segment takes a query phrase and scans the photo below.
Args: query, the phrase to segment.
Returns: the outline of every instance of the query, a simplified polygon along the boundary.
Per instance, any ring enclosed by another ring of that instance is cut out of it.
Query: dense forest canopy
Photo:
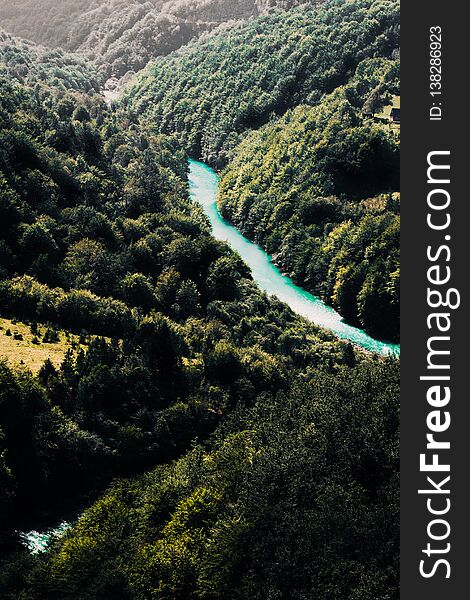
[[[217,167],[227,166],[221,182],[220,205],[223,215],[251,239],[261,244],[296,281],[334,305],[349,322],[360,326],[379,338],[399,339],[399,198],[399,131],[373,118],[399,94],[398,32],[399,24],[398,2],[385,0],[348,2],[334,0],[314,9],[278,10],[199,41],[153,63],[127,91],[123,103],[155,131],[175,133],[190,153]]]
[[[184,45],[194,38],[217,27],[222,23],[247,19],[277,5],[287,8],[300,3],[296,0],[97,0],[14,0],[0,0],[0,24],[11,33],[53,48],[58,47],[85,55],[96,64],[102,81],[112,80],[116,83],[120,79],[142,69],[152,58],[167,54]],[[312,5],[319,0],[311,0]]]
[[[340,359],[347,348],[313,326],[305,325],[280,303],[267,300],[252,283],[249,271],[237,256],[210,236],[209,228],[201,209],[189,202],[185,179],[187,166],[184,154],[172,138],[150,138],[124,115],[110,113],[100,98],[79,100],[75,95],[51,93],[46,88],[34,92],[2,81],[0,154],[1,188],[1,269],[0,296],[3,313],[19,318],[47,322],[79,333],[96,334],[127,342],[109,347],[109,358],[117,361],[122,352],[140,355],[136,348],[143,345],[142,335],[156,338],[148,348],[150,361],[162,362],[153,375],[173,381],[173,369],[184,369],[181,360],[186,357],[195,372],[188,344],[192,335],[200,335],[206,321],[216,320],[214,334],[217,342],[229,338],[219,349],[229,362],[233,352],[235,365],[242,358],[234,348],[244,344],[245,335],[265,352],[289,356],[289,344],[286,338],[275,341],[280,325],[297,326],[306,333],[295,359],[300,365]],[[316,340],[331,340],[331,357],[314,358]],[[251,307],[259,306],[259,317],[249,326]],[[183,325],[188,324],[188,337],[185,341]],[[161,393],[152,388],[155,403]],[[213,375],[224,380],[223,370]]]
[[[223,527],[240,519],[248,522],[233,543],[252,546],[265,543],[270,513],[249,516],[254,507],[232,504],[244,486],[255,486],[272,451],[253,407],[276,412],[275,407],[302,401],[308,381],[316,390],[316,377],[340,374],[355,381],[381,377],[382,361],[355,353],[351,347],[299,319],[275,299],[268,300],[253,283],[245,266],[226,246],[212,239],[203,211],[188,200],[185,155],[173,137],[150,136],[124,113],[109,110],[99,96],[84,97],[40,86],[32,89],[2,80],[0,105],[1,263],[0,297],[3,314],[31,323],[44,322],[92,337],[87,351],[71,349],[59,370],[47,361],[37,376],[0,364],[0,402],[2,503],[1,543],[3,551],[0,590],[14,599],[21,590],[34,598],[66,598],[96,598],[113,590],[114,597],[139,597],[156,577],[169,599],[193,586],[194,578],[209,578],[201,589],[212,589],[214,598],[231,589],[242,598],[245,589],[264,589],[250,575],[238,582],[239,569],[248,568],[243,551],[231,558],[239,563],[221,579],[216,573],[204,575],[212,561],[224,560],[218,554],[222,538],[204,552],[208,563],[194,562],[201,551],[189,541],[188,551],[180,548],[177,535],[188,536],[173,518],[196,501],[194,519],[214,492],[218,498],[231,475],[221,473],[220,491],[205,491],[207,473],[195,471],[192,485],[184,484],[158,517],[160,544],[177,544],[155,561],[129,564],[124,574],[116,547],[121,527],[108,509],[102,514],[101,507],[114,502],[112,491],[90,509],[108,533],[106,547],[92,541],[98,553],[77,569],[66,560],[82,561],[80,547],[86,546],[91,531],[86,519],[49,556],[28,556],[15,538],[15,524],[26,509],[31,513],[50,503],[55,495],[102,485],[116,474],[128,475],[185,454],[194,439],[206,440],[203,451],[218,460],[219,446],[249,428],[260,451],[270,448],[256,475],[233,463],[242,487],[228,488],[207,515],[207,527]],[[381,558],[387,565],[385,572],[370,553],[356,559],[383,590],[393,586],[392,550]],[[390,473],[367,484],[357,470],[358,485],[382,489],[390,504],[390,522],[395,520],[396,497],[392,495],[393,455],[389,455]],[[128,484],[144,497],[159,493],[158,478],[170,476],[177,463]],[[290,584],[300,590],[312,585],[307,551],[305,567],[310,574],[294,573]],[[249,559],[264,562],[270,587],[286,586],[269,574],[269,556]],[[134,505],[124,503],[118,510],[127,523],[133,523]],[[165,571],[164,564],[182,560],[180,571]],[[292,494],[302,494],[297,477],[292,472]],[[391,449],[397,441],[395,425],[387,433]],[[363,576],[357,573],[348,585],[361,588]],[[387,404],[395,401],[394,385],[386,390]],[[364,511],[373,519],[375,508],[364,499]],[[92,574],[94,564],[104,559],[107,566]],[[393,360],[387,367],[390,378],[397,378]],[[294,535],[286,529],[275,534],[282,537]],[[194,451],[180,464],[192,463]],[[358,377],[348,368],[358,364]],[[208,544],[198,533],[199,544]],[[217,431],[213,442],[207,436]]]
[[[398,49],[399,7],[395,0],[358,0],[351,2],[333,0],[316,9],[301,8],[288,11],[277,10],[249,22],[208,37],[204,42],[197,41],[168,56],[154,62],[127,92],[124,101],[130,109],[145,117],[161,132],[177,132],[192,156],[217,166],[224,165],[246,130],[256,128],[269,120],[272,115],[283,114],[290,108],[302,103],[314,104],[320,101],[323,95],[346,83],[362,60],[375,57],[391,58]]]
[[[398,451],[393,439],[397,432],[398,418],[395,396],[398,392],[398,372],[392,363],[341,370],[334,375],[318,374],[308,383],[299,383],[275,395],[263,394],[250,407],[238,407],[218,430],[209,448],[198,444],[181,459],[132,480],[116,481],[42,561],[11,562],[3,578],[12,585],[20,567],[29,566],[26,578],[30,597],[43,600],[117,598],[173,600],[177,598],[259,600],[271,597],[288,599],[333,598],[337,600],[370,600],[397,598],[398,538],[396,533],[399,505],[396,491]]]
[[[57,89],[65,89],[86,92],[100,89],[99,76],[92,64],[79,56],[67,53],[59,49],[49,49],[14,37],[0,29],[0,76],[23,83],[34,85],[40,82],[47,84]]]
[[[372,98],[377,108],[399,89],[397,62],[380,59],[368,59],[360,64],[353,79],[347,86],[338,88],[314,107],[300,106],[248,136],[237,148],[234,157],[223,173],[220,186],[219,205],[223,215],[247,236],[263,246],[273,256],[277,264],[303,286],[320,295],[350,321],[361,326],[377,337],[397,339],[399,335],[399,199],[399,151],[396,131],[363,115]]]
[[[244,233],[263,244],[297,278],[374,331],[377,306],[394,311],[397,291],[397,135],[371,116],[398,93],[396,53],[398,36],[398,3],[386,0],[332,0],[319,9],[290,9],[290,3],[200,3],[201,22],[213,23],[216,5],[224,21],[229,10],[264,11],[272,5],[282,6],[249,22],[227,25],[153,64],[128,92],[124,102],[108,106],[95,90],[103,76],[82,59],[2,35],[0,49],[0,316],[31,330],[38,347],[62,335],[70,344],[60,367],[47,360],[34,375],[26,367],[0,360],[0,596],[9,600],[289,599],[390,600],[398,598],[398,361],[362,352],[295,315],[287,306],[261,292],[239,255],[213,238],[202,208],[189,199],[187,153],[223,166],[220,207]],[[163,2],[0,2],[0,23],[16,34],[13,23],[33,33],[38,14],[49,14],[49,30],[36,27],[37,42],[69,48],[68,41],[83,17],[106,34],[109,22],[116,41],[139,53],[139,44],[129,44],[126,7],[161,14]],[[71,528],[42,554],[32,554],[22,545],[18,530],[35,528],[41,515],[53,516],[65,503],[74,510]],[[170,3],[174,14],[194,15],[194,6],[183,0]],[[104,74],[115,73],[121,57],[114,63],[107,54]],[[352,290],[347,285],[350,271],[357,273]]]

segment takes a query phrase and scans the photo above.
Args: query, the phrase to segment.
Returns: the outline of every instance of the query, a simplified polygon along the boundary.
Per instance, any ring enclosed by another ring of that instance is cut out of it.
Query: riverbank
[[[262,248],[247,239],[220,215],[217,205],[217,189],[219,178],[216,172],[205,164],[191,159],[189,177],[191,197],[202,206],[212,226],[214,236],[218,239],[226,242],[237,251],[250,268],[255,282],[269,295],[273,295],[290,306],[293,311],[319,326],[330,330],[338,337],[371,352],[383,355],[400,355],[400,348],[398,344],[389,343],[373,338],[361,329],[352,326],[344,322],[343,318],[336,311],[321,300],[295,284],[291,279],[281,272],[272,259]]]

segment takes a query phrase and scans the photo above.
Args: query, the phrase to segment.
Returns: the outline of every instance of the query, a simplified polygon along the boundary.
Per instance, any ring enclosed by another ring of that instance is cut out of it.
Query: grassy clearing
[[[391,121],[390,116],[392,108],[400,108],[400,96],[393,95],[391,104],[384,106],[380,112],[374,114],[374,120],[381,123],[382,127],[387,131],[391,131],[394,135],[398,137],[400,132],[400,123],[395,122]]]
[[[62,362],[68,349],[77,349],[84,346],[79,344],[79,336],[61,330],[57,331],[57,341],[48,341],[47,331],[50,339],[51,330],[46,326],[38,324],[35,328],[29,325],[0,317],[0,358],[5,358],[12,364],[25,366],[35,373],[40,369],[46,359],[50,359],[53,364],[57,366]]]

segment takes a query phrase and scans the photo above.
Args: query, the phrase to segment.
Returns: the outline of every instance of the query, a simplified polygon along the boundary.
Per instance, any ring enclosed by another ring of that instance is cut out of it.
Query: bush
[[[43,343],[56,343],[60,341],[60,337],[58,331],[50,327],[48,327],[45,332],[43,338]]]

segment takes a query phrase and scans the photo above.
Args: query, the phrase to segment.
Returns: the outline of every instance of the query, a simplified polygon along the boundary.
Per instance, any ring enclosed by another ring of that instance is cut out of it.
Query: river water
[[[190,159],[189,164],[190,168],[189,179],[191,195],[194,200],[201,204],[212,225],[213,235],[218,239],[227,242],[233,249],[237,251],[250,268],[254,279],[260,287],[269,295],[273,295],[290,306],[292,310],[319,326],[329,329],[341,339],[347,340],[368,350],[384,355],[392,353],[398,356],[400,351],[399,345],[376,340],[360,329],[347,324],[337,312],[318,298],[293,283],[289,277],[283,276],[277,267],[273,264],[270,256],[264,252],[262,248],[247,239],[220,215],[216,201],[218,181],[218,176],[215,171],[203,163]]]
[[[51,542],[55,539],[59,539],[71,526],[67,521],[62,521],[57,527],[51,528],[41,531],[32,530],[27,532],[19,532],[19,538],[32,554],[36,554],[46,552]]]

